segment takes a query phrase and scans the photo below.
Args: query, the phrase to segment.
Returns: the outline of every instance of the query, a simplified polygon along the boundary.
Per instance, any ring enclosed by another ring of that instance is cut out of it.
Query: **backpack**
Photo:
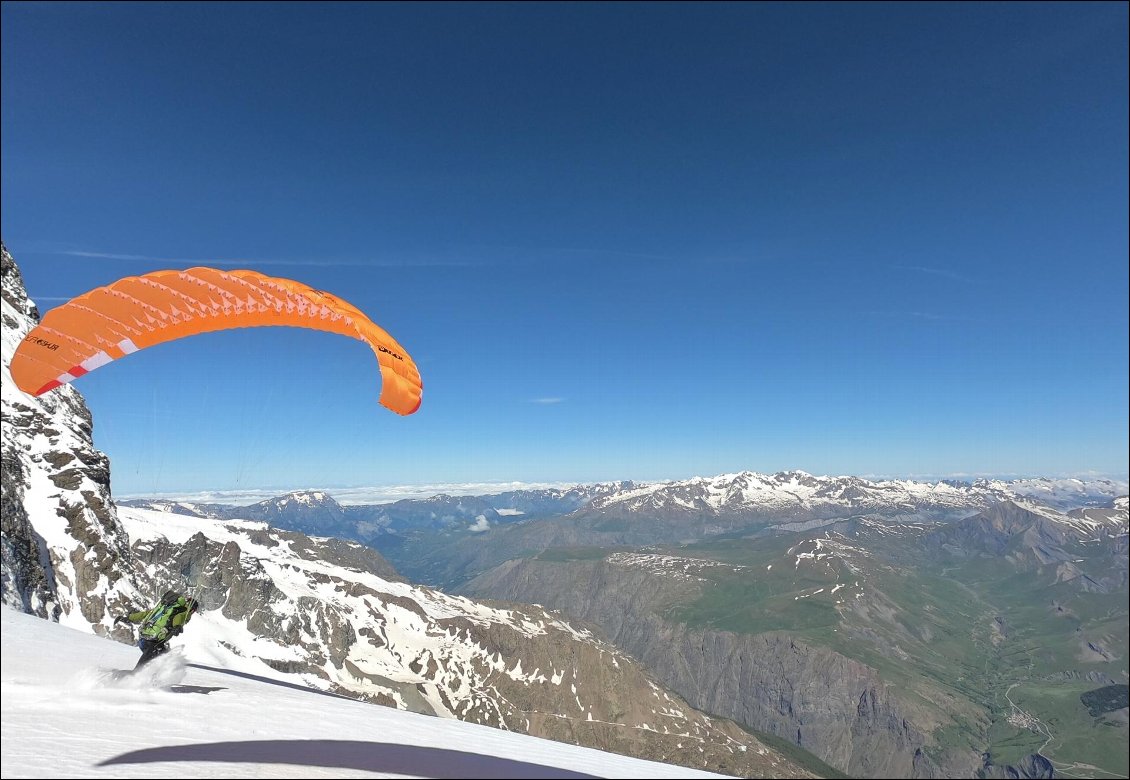
[[[163,595],[159,604],[151,610],[150,614],[142,624],[140,631],[141,636],[147,639],[159,642],[167,640],[174,632],[173,618],[181,612],[189,613],[184,622],[191,618],[190,601],[175,591],[170,590]]]

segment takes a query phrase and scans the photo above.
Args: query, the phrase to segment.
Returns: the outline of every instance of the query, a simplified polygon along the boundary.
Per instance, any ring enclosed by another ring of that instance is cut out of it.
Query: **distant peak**
[[[337,502],[330,496],[326,492],[318,490],[300,490],[290,492],[272,499],[262,502],[268,504],[284,505],[295,503],[310,506],[326,504],[336,504]]]

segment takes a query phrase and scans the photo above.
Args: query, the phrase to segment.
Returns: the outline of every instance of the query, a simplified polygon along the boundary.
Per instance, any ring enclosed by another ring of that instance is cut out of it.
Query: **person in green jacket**
[[[197,600],[183,595],[173,590],[169,590],[162,597],[161,601],[155,606],[149,609],[115,617],[114,622],[141,623],[139,644],[142,654],[136,666],[135,671],[150,661],[168,651],[170,639],[182,632],[184,627],[198,608]]]

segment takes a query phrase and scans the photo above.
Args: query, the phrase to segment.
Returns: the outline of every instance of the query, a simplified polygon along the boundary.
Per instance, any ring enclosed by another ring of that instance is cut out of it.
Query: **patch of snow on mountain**
[[[712,560],[650,553],[626,552],[617,552],[606,558],[610,564],[624,567],[641,569],[680,580],[706,582],[705,578],[696,575],[709,568],[721,568],[735,571],[748,568],[744,566],[728,564]]]

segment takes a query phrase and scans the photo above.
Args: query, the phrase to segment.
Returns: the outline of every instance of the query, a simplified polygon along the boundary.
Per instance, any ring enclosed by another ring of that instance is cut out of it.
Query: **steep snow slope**
[[[260,676],[215,668],[213,659],[194,644],[159,661],[142,682],[111,683],[99,669],[132,667],[138,655],[135,649],[11,610],[0,609],[2,624],[2,751],[3,777],[268,777],[291,778],[354,777],[415,777],[606,778],[720,777],[709,773],[615,755],[451,720],[369,705]]]

